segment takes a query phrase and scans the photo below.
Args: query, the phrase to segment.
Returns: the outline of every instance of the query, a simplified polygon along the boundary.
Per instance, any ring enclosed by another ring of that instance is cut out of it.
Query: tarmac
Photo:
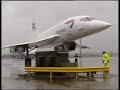
[[[99,72],[100,73],[96,73],[95,77],[92,81],[88,79],[87,79],[83,77],[87,75],[85,74],[79,74],[84,78],[80,78],[79,80],[74,79],[76,78],[70,79],[66,78],[60,79],[62,78],[57,78],[53,79],[53,83],[51,84],[50,85],[49,78],[45,78],[33,79],[27,80],[29,79],[19,78],[18,75],[20,74],[24,74],[26,73],[24,67],[24,60],[22,59],[2,59],[2,89],[18,89],[16,90],[25,89],[23,90],[30,89],[34,90],[49,89],[78,89],[85,90],[104,89],[102,90],[109,89],[118,89],[118,57],[111,57],[110,64],[110,70],[109,75],[107,80],[104,80],[103,77],[103,73]],[[92,57],[90,58],[84,58],[78,59],[78,66],[81,67],[99,66],[103,66],[103,58],[101,57]],[[70,62],[74,62],[74,58],[69,58]],[[32,66],[35,66],[35,60],[32,60]]]

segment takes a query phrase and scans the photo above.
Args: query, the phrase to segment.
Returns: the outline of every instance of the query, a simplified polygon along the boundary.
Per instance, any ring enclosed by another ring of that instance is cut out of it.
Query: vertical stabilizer
[[[37,37],[39,33],[39,31],[34,18],[33,17],[31,24],[31,30],[29,31],[27,37],[28,35],[28,39],[29,41],[37,39]]]

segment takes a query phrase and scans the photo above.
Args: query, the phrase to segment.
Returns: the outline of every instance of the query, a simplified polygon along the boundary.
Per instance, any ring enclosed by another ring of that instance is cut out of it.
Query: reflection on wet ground
[[[28,79],[26,78],[18,77],[19,74],[24,74],[26,73],[24,67],[24,60],[10,59],[2,59],[2,89],[32,89],[36,90],[43,89],[84,89],[88,90],[93,89],[118,89],[118,57],[112,57],[110,63],[110,71],[109,75],[107,79],[103,79],[103,73],[100,72],[96,74],[94,79],[90,81],[90,80],[86,78],[86,74],[80,74],[80,76],[81,76],[79,80],[77,80],[74,78],[62,78],[64,77],[59,78],[53,77],[52,83],[49,82],[49,76],[45,76],[37,78],[32,78]],[[102,59],[102,57],[97,57],[99,58],[83,58],[77,61],[80,68],[80,60],[82,61],[82,67],[95,66],[103,66]],[[74,59],[72,58],[70,58],[70,62],[74,62]],[[34,60],[32,61],[33,65],[35,65],[35,61]]]

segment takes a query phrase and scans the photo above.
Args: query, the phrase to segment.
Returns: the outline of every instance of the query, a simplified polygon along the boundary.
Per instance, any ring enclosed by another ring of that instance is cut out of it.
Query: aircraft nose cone
[[[113,24],[111,24],[107,22],[102,21],[98,21],[95,23],[96,29],[101,30],[102,30],[106,29],[112,25]]]
[[[102,25],[101,26],[105,28],[107,28],[113,25],[107,22],[102,22]]]

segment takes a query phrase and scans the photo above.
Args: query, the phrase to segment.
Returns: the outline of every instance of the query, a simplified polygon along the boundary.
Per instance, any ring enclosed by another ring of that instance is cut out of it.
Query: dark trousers
[[[77,62],[77,59],[75,59],[75,62]]]

